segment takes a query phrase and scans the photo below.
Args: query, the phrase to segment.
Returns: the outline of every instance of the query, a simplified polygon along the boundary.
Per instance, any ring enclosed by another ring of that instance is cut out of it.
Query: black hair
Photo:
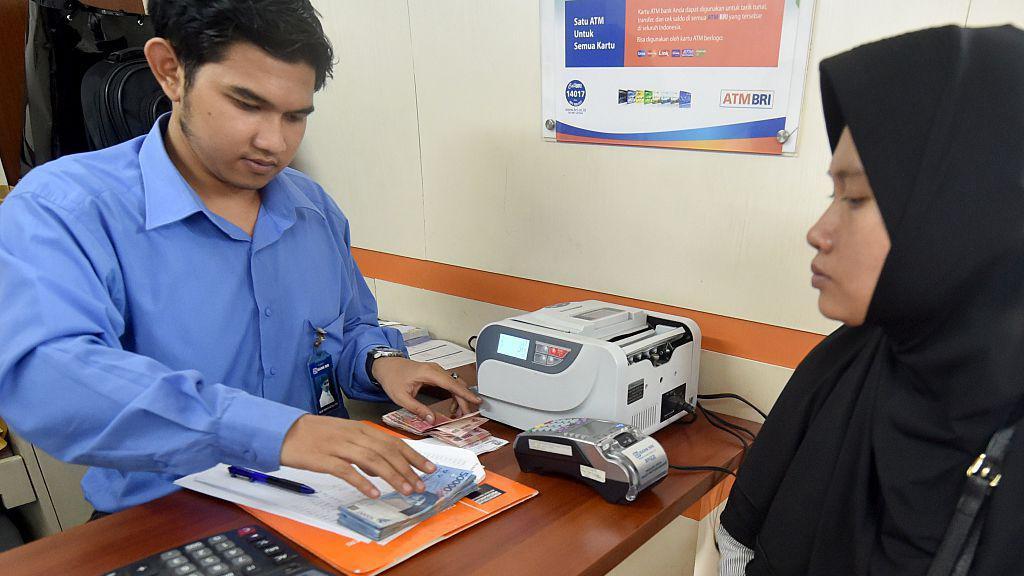
[[[221,61],[228,47],[236,42],[249,42],[276,58],[290,63],[301,62],[309,64],[316,72],[315,90],[320,90],[332,74],[334,56],[332,47],[322,28],[318,13],[307,0],[150,0],[148,7],[155,34],[169,41],[184,69],[186,86],[191,83],[198,68],[204,64]]]

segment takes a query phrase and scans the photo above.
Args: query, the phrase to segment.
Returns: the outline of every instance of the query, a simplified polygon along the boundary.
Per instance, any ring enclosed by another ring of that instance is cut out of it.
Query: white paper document
[[[370,542],[371,540],[338,524],[339,508],[365,498],[360,492],[345,482],[331,475],[286,467],[282,467],[271,475],[308,485],[316,490],[315,494],[300,494],[265,484],[232,477],[228,472],[228,464],[219,464],[211,468],[179,479],[174,483],[184,488],[288,518],[362,542]],[[439,446],[417,440],[404,440],[412,447],[434,463],[473,471],[481,483],[486,472],[474,453],[468,450],[447,445]],[[384,481],[374,477],[367,477],[384,495],[394,489]],[[377,542],[384,545],[396,536]]]
[[[434,362],[440,365],[444,370],[450,370],[462,366],[475,363],[475,353],[454,343],[440,340],[428,340],[428,341],[408,347],[410,359],[422,362]]]
[[[475,454],[470,450],[441,443],[435,443],[435,439],[428,438],[419,440],[403,440],[408,444],[435,464],[472,471],[476,476],[478,484],[483,481],[485,474],[484,468]]]
[[[478,456],[485,453],[494,451],[508,444],[510,442],[497,437],[492,436],[473,444],[468,445],[462,448],[470,451]],[[438,446],[452,446],[436,438],[423,438],[420,442]]]
[[[407,346],[420,343],[430,339],[430,333],[424,328],[409,325],[393,321],[378,320],[381,327],[391,327],[397,329],[402,335],[403,340]]]

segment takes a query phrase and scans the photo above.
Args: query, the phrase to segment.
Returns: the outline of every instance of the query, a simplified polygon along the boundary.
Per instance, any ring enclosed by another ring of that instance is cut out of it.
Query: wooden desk
[[[389,576],[433,574],[522,575],[546,574],[591,575],[605,574],[704,495],[722,477],[722,473],[685,473],[671,470],[667,478],[642,494],[630,505],[609,505],[588,487],[560,477],[521,473],[510,446],[480,457],[486,468],[538,489],[540,495],[419,554],[386,572]],[[0,554],[0,573],[9,576],[52,574],[101,574],[132,561],[211,534],[252,523],[256,520],[234,505],[187,491],[183,491]],[[736,466],[740,458],[739,444],[730,436],[714,428],[702,418],[689,425],[673,424],[653,435],[664,445],[671,464]],[[485,426],[496,435],[511,440],[517,430],[492,422]]]

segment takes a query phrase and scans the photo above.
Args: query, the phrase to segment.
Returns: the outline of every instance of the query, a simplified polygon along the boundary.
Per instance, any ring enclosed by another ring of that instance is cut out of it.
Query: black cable
[[[717,424],[721,426],[724,426],[737,431],[741,428],[749,434],[749,430],[747,430],[741,426],[727,421],[719,414],[711,411],[706,408],[703,403],[698,402],[697,406],[707,419],[713,424]]]
[[[685,471],[716,471],[725,473],[736,476],[736,473],[732,470],[724,467],[712,466],[679,466],[668,464],[670,469]]]
[[[698,419],[697,413],[698,409],[704,413],[706,418],[709,413],[698,403],[696,407],[684,401],[680,401],[679,405],[688,413],[689,419],[681,418],[676,422],[683,425],[690,425]],[[735,472],[727,468],[716,466],[679,466],[670,464],[667,466],[671,469],[683,471],[714,471],[726,473],[735,476]],[[709,422],[716,426],[737,437],[744,446],[744,451],[747,449],[748,445],[744,439],[734,432],[716,424],[708,418]]]
[[[695,410],[687,410],[687,415],[680,419],[676,421],[677,424],[682,425],[690,425],[694,423],[698,418]]]
[[[750,438],[750,442],[756,441],[756,435],[748,429],[733,423],[729,422],[716,413],[708,411],[709,418],[709,422],[723,426],[737,432],[741,432]]]
[[[726,420],[716,413],[708,411],[705,408],[707,418],[711,421],[715,422],[736,431],[744,432],[752,441],[756,439],[756,435],[750,430],[740,425],[730,422]],[[699,404],[702,408],[704,406]]]
[[[470,350],[476,353],[476,349],[474,343],[478,338],[476,335],[470,337],[467,341],[467,345]]]
[[[710,400],[727,398],[734,399],[741,401],[757,412],[761,417],[767,419],[767,414],[752,403],[741,396],[731,393],[721,393],[717,394],[698,394],[697,398]]]
[[[735,437],[742,445],[744,452],[750,448],[750,441],[746,438],[735,431],[727,427],[722,425],[720,421],[717,421],[712,418],[708,418],[708,422],[713,426]]]
[[[712,425],[721,428],[724,426],[736,431],[741,431],[748,435],[752,441],[756,439],[756,434],[742,426],[728,421],[717,414],[706,410],[698,402],[698,405]],[[685,425],[692,424],[697,418],[697,407],[683,401],[679,403],[683,409],[691,416],[689,420],[680,419],[678,422]]]
[[[698,408],[708,421],[712,425],[736,437],[742,443],[744,452],[749,448],[749,444],[745,438],[736,432],[723,425],[717,423],[706,409],[698,403]]]

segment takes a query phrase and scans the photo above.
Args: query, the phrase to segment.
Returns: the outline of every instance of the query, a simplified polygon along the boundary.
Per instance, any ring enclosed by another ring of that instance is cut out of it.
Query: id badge
[[[331,355],[319,348],[327,334],[322,329],[316,328],[317,335],[314,344],[314,349],[308,360],[307,367],[311,385],[313,398],[313,406],[317,415],[322,415],[335,409],[340,405],[340,392],[335,377]]]

